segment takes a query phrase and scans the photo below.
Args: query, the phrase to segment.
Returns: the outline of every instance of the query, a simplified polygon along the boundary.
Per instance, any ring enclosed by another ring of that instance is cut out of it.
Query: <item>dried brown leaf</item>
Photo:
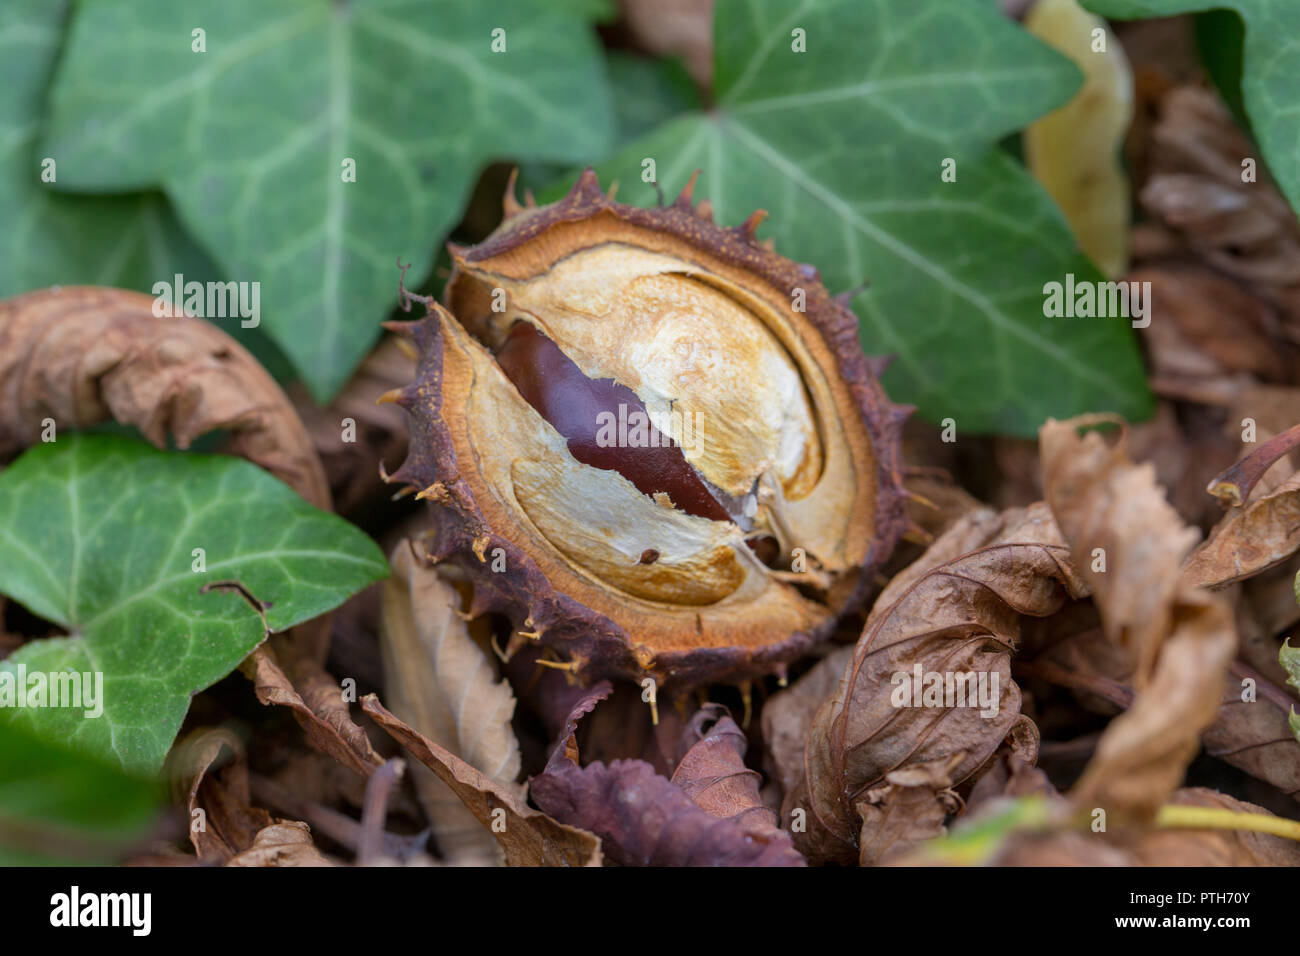
[[[430,769],[460,798],[480,822],[491,830],[505,854],[508,866],[601,866],[601,841],[596,835],[563,823],[528,807],[514,795],[444,748],[420,734],[393,715],[371,694],[362,699],[362,708],[377,724],[413,756]]]
[[[813,862],[858,860],[860,829],[856,807],[868,790],[884,782],[888,773],[919,763],[941,763],[962,754],[950,772],[955,785],[976,775],[1003,742],[1019,717],[1020,691],[1010,677],[1010,656],[1018,642],[1020,615],[1045,616],[1086,592],[1068,562],[1068,552],[1046,507],[1040,505],[994,515],[986,510],[970,514],[937,540],[915,566],[900,573],[877,601],[838,690],[819,709],[805,747],[806,779],[785,799],[782,818],[793,821],[797,810],[806,812],[807,832],[795,831],[796,844]],[[972,673],[997,692],[996,709],[984,717],[979,706],[894,706],[893,697],[919,667],[922,675]]]
[[[252,846],[258,834],[275,821],[265,809],[252,806],[248,771],[242,742],[230,730],[209,729],[195,732],[176,744],[169,756],[169,773],[186,791],[190,840],[201,864],[223,864]],[[224,750],[229,755],[219,764]]]
[[[166,447],[169,434],[181,449],[203,434],[220,428],[230,434],[229,451],[256,463],[289,484],[314,507],[330,510],[330,495],[320,461],[295,410],[277,384],[244,348],[214,325],[194,317],[154,317],[152,296],[102,287],[64,287],[33,292],[0,302],[0,460],[39,440],[45,418],[52,418],[59,429],[82,428],[110,420],[134,426],[157,447]]]
[[[436,568],[416,556],[414,541],[402,541],[389,559],[393,575],[384,583],[381,640],[385,676],[384,685],[393,713],[413,728],[474,767],[522,803],[525,791],[516,781],[522,764],[511,722],[516,700],[508,683],[498,680],[496,668],[470,634],[467,623],[460,615],[461,598],[454,585],[439,574]],[[456,794],[429,769],[419,765],[413,769],[413,780],[441,851],[452,860],[464,853],[491,855],[497,844]]]
[[[687,726],[683,742],[690,744],[671,779],[695,804],[713,816],[734,821],[747,830],[763,832],[777,830],[776,814],[764,804],[760,795],[761,776],[744,764],[744,756],[748,748],[748,739],[721,705],[708,704],[695,713]]]
[[[531,779],[530,790],[535,803],[556,819],[589,829],[600,837],[609,860],[622,865],[659,866],[804,866],[804,859],[793,849],[788,834],[772,826],[753,827],[735,818],[718,818],[691,800],[681,787],[656,773],[652,765],[640,760],[616,760],[579,766],[576,739],[577,723],[611,692],[609,682],[600,682],[573,709],[543,773]]]
[[[394,467],[406,457],[407,435],[404,416],[398,405],[380,400],[388,393],[409,383],[415,376],[415,358],[405,350],[406,343],[390,334],[365,359],[340,393],[325,408],[318,405],[300,383],[290,387],[289,393],[323,465],[338,513],[348,515],[391,496],[392,490],[381,479],[380,466]]]
[[[1128,459],[1123,441],[1111,446],[1098,431],[1079,436],[1077,428],[1105,420],[1087,418],[1063,422],[1049,421],[1039,432],[1045,482],[1045,498],[1076,558],[1076,564],[1097,605],[1107,639],[1127,652],[1132,683],[1140,690],[1150,678],[1160,648],[1171,628],[1175,594],[1180,586],[1180,563],[1199,538],[1196,530],[1185,526],[1156,483],[1152,464],[1133,465]]]
[[[311,840],[310,827],[303,822],[282,822],[272,824],[258,833],[249,849],[230,859],[225,865],[231,867],[328,867],[337,865],[317,850]]]
[[[965,757],[960,752],[944,760],[917,764],[887,774],[884,784],[870,789],[856,807],[861,822],[859,865],[868,866],[886,863],[904,856],[922,843],[945,832],[944,820],[961,809],[961,801],[953,791],[951,773]]]
[[[1040,431],[1046,495],[1094,597],[1108,641],[1126,652],[1126,669],[1139,693],[1131,708],[1108,724],[1093,758],[1070,796],[1078,808],[1103,808],[1127,818],[1149,819],[1181,782],[1187,766],[1199,748],[1200,735],[1215,719],[1225,670],[1236,649],[1236,634],[1231,610],[1224,600],[1188,585],[1181,577],[1180,564],[1197,537],[1167,502],[1149,464],[1135,465],[1128,459],[1122,438],[1112,446],[1098,431],[1080,435],[1079,428],[1104,420],[1091,416],[1064,422],[1049,421]]]
[[[253,682],[256,696],[262,704],[289,707],[312,746],[365,777],[383,763],[371,745],[363,729],[353,722],[342,691],[335,679],[309,658],[291,657],[292,677],[282,669],[273,650],[266,644],[252,653],[240,666],[241,671]]]

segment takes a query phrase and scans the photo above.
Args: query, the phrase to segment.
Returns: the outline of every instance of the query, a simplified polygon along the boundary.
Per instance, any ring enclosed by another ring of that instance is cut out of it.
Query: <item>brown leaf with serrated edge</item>
[[[1171,630],[1175,592],[1180,588],[1180,562],[1198,540],[1198,531],[1185,525],[1156,483],[1154,467],[1148,463],[1133,465],[1128,459],[1122,438],[1112,445],[1097,431],[1079,438],[1078,427],[1116,422],[1108,416],[1089,416],[1064,422],[1049,421],[1039,431],[1046,500],[1076,558],[1076,565],[1099,609],[1106,638],[1128,654],[1131,682],[1140,691],[1150,678],[1159,649]]]
[[[383,763],[371,745],[363,729],[353,722],[338,682],[311,659],[299,656],[291,658],[292,677],[280,666],[275,653],[267,644],[256,649],[240,666],[240,670],[253,682],[256,696],[262,704],[288,707],[313,746],[365,777]]]
[[[1224,600],[1187,584],[1181,575],[1181,562],[1196,540],[1197,532],[1185,526],[1156,483],[1152,465],[1131,463],[1126,454],[1123,435],[1113,444],[1095,430],[1080,436],[1079,428],[1114,420],[1103,416],[1087,416],[1063,422],[1049,420],[1040,430],[1046,497],[1092,591],[1107,640],[1126,651],[1126,667],[1139,694],[1129,709],[1110,722],[1071,797],[1076,808],[1103,808],[1131,819],[1149,819],[1178,786],[1200,745],[1200,735],[1216,718],[1225,669],[1235,653],[1236,635],[1232,612]]]
[[[1019,718],[1020,692],[1010,676],[1010,655],[1017,646],[1021,615],[1047,616],[1086,591],[1069,564],[1068,552],[1046,507],[1040,504],[995,515],[985,509],[964,517],[934,543],[915,569],[904,569],[878,599],[837,691],[821,706],[805,746],[805,780],[784,800],[782,820],[791,820],[796,809],[805,811],[807,832],[794,834],[796,845],[814,862],[856,862],[860,825],[855,807],[868,790],[883,783],[888,773],[920,763],[934,763],[963,753],[951,774],[955,786],[976,775],[998,749]],[[924,674],[954,675],[953,706],[894,705],[895,693],[909,687],[916,667]],[[989,706],[963,706],[955,694],[955,674],[971,673],[984,682]],[[998,698],[992,701],[995,675]]]
[[[137,427],[152,444],[166,448],[169,435],[183,449],[201,435],[219,429],[230,434],[228,450],[267,469],[319,509],[330,510],[330,496],[322,467],[296,411],[274,380],[246,350],[215,325],[190,316],[154,317],[152,296],[108,287],[54,287],[0,301],[0,460],[41,439],[44,419],[51,418],[59,430],[83,428],[110,420]]]
[[[454,585],[440,575],[436,567],[417,557],[415,540],[402,540],[391,555],[392,576],[383,584],[383,603],[380,626],[385,692],[393,713],[424,735],[475,767],[522,803],[524,788],[516,782],[522,762],[511,722],[516,700],[508,683],[499,680],[491,661],[470,635],[467,622],[460,616],[461,598]],[[451,860],[463,854],[491,856],[497,843],[459,798],[428,767],[413,767],[413,781],[441,852]]]
[[[505,854],[508,866],[600,866],[602,861],[601,842],[597,835],[556,820],[544,813],[529,808],[513,794],[496,784],[464,761],[410,727],[390,713],[371,693],[361,700],[363,711],[414,757],[431,770],[460,798],[480,822],[492,832]]]
[[[242,742],[230,731],[222,729],[198,730],[177,743],[169,754],[167,775],[185,789],[189,822],[189,838],[195,849],[199,863],[222,864],[251,847],[258,833],[275,821],[265,809],[252,806],[248,771]],[[230,755],[223,764],[218,762],[224,750]]]
[[[337,864],[317,851],[311,839],[310,828],[303,822],[281,822],[271,824],[256,835],[250,848],[229,860],[225,865],[231,867],[331,867]]]
[[[749,740],[721,704],[707,704],[692,716],[683,734],[683,745],[689,747],[681,758],[671,779],[695,804],[713,816],[734,821],[747,830],[777,831],[776,814],[764,804],[760,795],[761,776],[743,763]]]
[[[610,861],[621,865],[656,866],[804,866],[804,859],[793,849],[788,834],[774,827],[754,828],[731,818],[720,819],[694,803],[680,787],[656,773],[651,765],[641,760],[616,760],[579,766],[575,732],[579,721],[610,693],[610,683],[601,681],[573,707],[543,773],[531,779],[530,792],[537,805],[557,819],[592,831],[601,838],[603,848]]]

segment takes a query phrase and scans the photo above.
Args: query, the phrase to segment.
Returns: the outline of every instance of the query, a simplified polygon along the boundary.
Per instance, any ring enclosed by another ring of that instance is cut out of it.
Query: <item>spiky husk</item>
[[[792,262],[757,240],[755,232],[765,213],[758,211],[738,227],[722,228],[712,223],[707,204],[691,202],[695,178],[671,205],[645,209],[618,203],[601,191],[594,171],[586,170],[566,198],[546,207],[524,209],[507,193],[506,222],[482,244],[469,250],[451,246],[454,259],[471,264],[507,254],[561,224],[609,221],[672,237],[712,258],[742,271],[789,299],[797,288],[804,290],[807,320],[828,347],[869,437],[876,481],[872,538],[859,571],[836,592],[832,612],[815,627],[793,633],[763,634],[762,639],[720,647],[700,647],[686,633],[678,646],[650,646],[610,618],[559,590],[535,557],[492,528],[464,475],[449,425],[444,382],[445,323],[457,320],[436,304],[424,320],[393,326],[412,340],[419,353],[417,378],[394,399],[408,412],[411,441],[407,460],[388,480],[408,485],[432,505],[431,558],[458,566],[473,585],[472,614],[504,614],[518,631],[548,646],[582,680],[653,677],[665,694],[712,682],[736,682],[769,673],[783,674],[786,665],[826,637],[843,614],[860,607],[871,586],[871,572],[887,558],[905,527],[900,469],[901,428],[912,408],[890,403],[876,377],[883,364],[864,357],[858,341],[858,321],[844,300],[829,295],[814,268]],[[489,555],[504,553],[507,572],[490,571]],[[447,286],[447,303],[456,301],[457,272]]]

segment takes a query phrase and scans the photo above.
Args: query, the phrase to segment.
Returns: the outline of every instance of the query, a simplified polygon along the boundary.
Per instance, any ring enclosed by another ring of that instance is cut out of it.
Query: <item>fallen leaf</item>
[[[1198,538],[1167,502],[1149,464],[1134,465],[1127,457],[1123,436],[1112,445],[1096,430],[1080,436],[1079,429],[1109,420],[1095,415],[1064,422],[1049,421],[1040,431],[1046,496],[1096,603],[1107,640],[1125,652],[1125,669],[1139,695],[1129,709],[1110,722],[1071,798],[1077,808],[1103,808],[1127,818],[1149,819],[1182,781],[1188,765],[1200,747],[1200,735],[1215,719],[1225,671],[1237,648],[1233,614],[1225,601],[1184,582],[1180,563]]]
[[[493,833],[505,854],[508,866],[600,866],[602,861],[601,842],[597,835],[557,821],[546,814],[527,807],[514,795],[453,754],[408,726],[385,709],[372,693],[362,699],[362,708],[377,724],[412,755],[432,771],[457,794],[479,821]]]
[[[253,684],[256,696],[262,704],[289,707],[312,746],[363,776],[367,776],[383,762],[372,746],[363,729],[352,721],[342,690],[335,679],[311,660],[301,657],[293,659],[294,675],[292,679],[282,670],[272,649],[264,645],[254,651],[239,667]]]
[[[715,817],[734,821],[745,829],[760,832],[778,831],[776,813],[764,804],[760,795],[761,775],[745,766],[744,757],[749,745],[745,735],[722,706],[709,703],[695,713],[687,726],[683,742],[691,744],[681,759],[671,779],[696,805]]]
[[[393,335],[385,337],[364,360],[340,393],[325,407],[314,402],[303,384],[294,384],[288,391],[321,461],[338,513],[348,515],[391,496],[391,490],[382,480],[379,466],[395,467],[406,456],[407,434],[403,413],[397,405],[380,401],[386,393],[410,383],[415,377],[415,359],[405,351],[406,342]]]
[[[417,541],[404,539],[393,552],[390,561],[394,573],[385,584],[380,630],[385,677],[384,685],[393,713],[424,736],[464,760],[522,803],[525,791],[516,781],[522,764],[511,722],[516,702],[509,684],[499,680],[491,661],[472,637],[460,613],[461,599],[455,585],[440,575],[437,568],[416,556]],[[497,844],[458,796],[427,767],[413,767],[415,786],[443,856],[453,860],[464,853],[488,856]]]
[[[885,783],[869,790],[855,808],[862,822],[859,844],[859,866],[882,864],[904,856],[922,843],[943,833],[945,818],[961,810],[961,800],[952,790],[951,772],[964,758],[964,754],[958,753],[944,760],[928,763],[920,763],[886,774]]]
[[[774,827],[754,828],[732,818],[720,819],[692,801],[678,785],[656,773],[652,765],[640,760],[619,760],[579,765],[575,733],[579,720],[611,692],[608,681],[595,685],[573,709],[543,773],[531,779],[530,792],[537,805],[558,820],[588,829],[600,837],[605,854],[615,864],[645,866],[802,866],[805,860],[792,847],[788,834]]]
[[[252,805],[247,764],[243,744],[231,731],[223,729],[209,729],[195,732],[177,743],[168,758],[170,775],[185,787],[189,824],[189,838],[201,864],[224,864],[252,846],[258,834],[274,822],[267,810]],[[228,756],[221,761],[223,751]]]
[[[269,825],[257,834],[250,848],[230,859],[225,865],[231,867],[328,867],[337,865],[318,851],[311,840],[310,828],[306,823],[285,821]]]
[[[784,794],[796,788],[805,775],[804,755],[807,736],[817,711],[824,701],[834,693],[854,652],[852,645],[834,648],[788,688],[773,695],[763,706],[761,721],[763,738],[777,771],[776,776]]]
[[[1069,563],[1069,554],[1045,505],[995,515],[985,509],[968,515],[938,539],[914,566],[900,572],[877,601],[836,693],[819,710],[805,746],[806,778],[783,803],[783,822],[800,809],[806,814],[807,832],[794,831],[796,844],[812,862],[856,862],[860,827],[855,808],[867,791],[885,781],[887,773],[918,763],[936,763],[963,754],[950,773],[956,786],[977,774],[1006,738],[1019,716],[1020,692],[1010,675],[1010,657],[1018,642],[1020,615],[1045,616],[1086,592]],[[922,706],[896,706],[894,698],[912,683],[918,668],[922,675],[970,673],[986,681],[993,713],[981,717],[981,706],[948,706],[943,698]]]
[[[289,400],[262,366],[236,341],[209,322],[187,316],[155,317],[152,296],[110,288],[69,286],[29,293],[0,302],[0,460],[40,440],[48,418],[61,433],[110,421],[136,427],[155,447],[166,448],[169,436],[182,450],[205,433],[221,430],[229,434],[228,451],[270,471],[319,509],[330,510],[330,494],[321,465],[306,431]]]
[[[1283,561],[1300,549],[1300,472],[1294,473],[1274,487],[1257,486],[1300,441],[1300,424],[1267,441],[1211,482],[1209,491],[1230,504],[1232,508],[1215,527],[1207,541],[1188,558],[1183,572],[1189,585],[1209,588],[1218,588],[1254,575]]]

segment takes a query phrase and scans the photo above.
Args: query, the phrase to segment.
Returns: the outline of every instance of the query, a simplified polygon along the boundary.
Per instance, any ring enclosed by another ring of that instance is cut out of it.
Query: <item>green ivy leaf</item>
[[[87,283],[148,290],[156,277],[180,271],[206,277],[211,267],[203,254],[185,234],[159,193],[114,197],[78,197],[57,193],[57,184],[42,181],[42,161],[51,156],[36,149],[46,88],[59,47],[66,5],[55,0],[8,0],[0,6],[0,178],[5,184],[0,197],[0,298],[47,285]],[[56,164],[56,178],[64,171]]]
[[[0,722],[0,866],[103,864],[118,862],[124,853],[147,834],[161,796],[156,782],[127,775],[119,768],[108,765],[53,741],[39,739],[7,722]]]
[[[156,772],[182,723],[191,696],[227,674],[272,631],[281,631],[332,609],[353,593],[388,573],[386,562],[371,539],[336,516],[315,510],[277,479],[243,459],[159,451],[139,440],[113,435],[76,435],[30,449],[0,476],[0,591],[64,630],[67,635],[28,642],[0,664],[0,714],[25,724],[46,739],[62,740],[137,772]],[[18,707],[17,674],[21,664],[29,675],[55,672],[102,673],[102,716],[86,717],[87,707]],[[262,602],[266,621],[252,604]]]
[[[898,355],[885,382],[893,398],[917,403],[931,421],[952,417],[963,432],[1000,431],[1031,435],[1046,417],[1107,410],[1138,419],[1150,413],[1150,400],[1129,322],[1122,319],[1049,319],[1044,316],[1044,285],[1073,272],[1077,280],[1099,280],[1097,272],[1078,252],[1060,213],[1028,174],[994,144],[1067,99],[1079,83],[1075,67],[985,5],[958,0],[903,3],[892,0],[719,0],[715,16],[715,102],[713,108],[674,119],[601,166],[602,181],[619,180],[620,199],[645,206],[656,201],[654,188],[642,181],[643,159],[655,159],[658,180],[671,197],[696,167],[704,170],[695,197],[711,199],[718,222],[736,224],[758,206],[772,213],[760,234],[774,237],[779,252],[816,265],[833,292],[871,283],[854,301],[867,351]],[[957,160],[957,182],[941,182],[943,159]],[[795,29],[804,30],[806,53],[792,50]]]
[[[57,183],[43,181],[43,159],[51,158],[37,150],[38,133],[48,82],[59,47],[67,5],[57,0],[9,0],[0,7],[0,178],[6,185],[0,197],[0,298],[53,285],[95,284],[150,292],[155,281],[178,273],[201,282],[219,278],[218,269],[181,226],[165,197],[157,191],[119,196],[75,196],[57,191]],[[232,322],[224,329],[253,353],[279,381],[290,377],[287,362],[274,344],[257,329]]]
[[[1294,209],[1300,214],[1300,115],[1295,108],[1300,95],[1300,5],[1293,0],[1082,0],[1083,6],[1096,13],[1114,19],[1151,18],[1226,9],[1235,10],[1244,23],[1245,35],[1241,55],[1240,97],[1269,168]],[[1233,66],[1214,62],[1220,74]],[[1231,101],[1235,89],[1229,86],[1226,94]]]
[[[89,0],[78,7],[51,96],[52,112],[43,150],[59,160],[60,183],[81,190],[119,190],[162,184],[184,223],[235,281],[260,281],[263,324],[322,401],[340,387],[374,340],[395,298],[398,256],[422,272],[432,266],[435,245],[457,218],[474,177],[484,162],[498,155],[575,162],[607,148],[611,129],[608,93],[595,37],[585,16],[592,4],[472,3],[458,0],[215,0]],[[192,52],[194,29],[203,29],[206,52]],[[343,181],[347,160],[355,160],[355,182]],[[505,52],[492,52],[495,30],[505,44]]]

